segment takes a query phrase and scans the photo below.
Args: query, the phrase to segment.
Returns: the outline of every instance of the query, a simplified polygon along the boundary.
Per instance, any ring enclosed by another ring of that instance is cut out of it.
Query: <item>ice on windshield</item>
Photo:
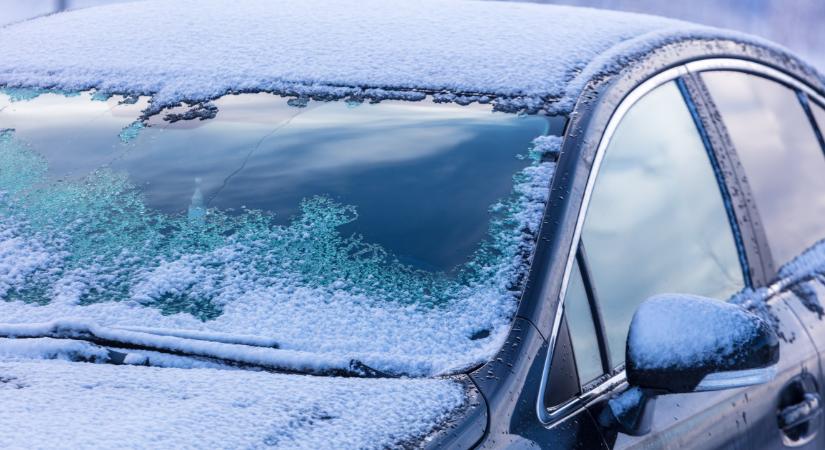
[[[492,355],[503,339],[518,300],[546,199],[554,165],[542,156],[557,149],[560,139],[548,136],[548,118],[492,113],[489,108],[402,102],[359,104],[312,102],[298,109],[275,95],[249,94],[218,99],[215,119],[172,120],[193,108],[136,120],[147,103],[115,97],[93,100],[88,93],[72,97],[50,93],[36,96],[0,96],[0,256],[0,314],[5,322],[36,322],[74,316],[104,325],[141,326],[250,334],[271,337],[286,349],[350,356],[380,370],[417,375],[441,373],[473,365]]]

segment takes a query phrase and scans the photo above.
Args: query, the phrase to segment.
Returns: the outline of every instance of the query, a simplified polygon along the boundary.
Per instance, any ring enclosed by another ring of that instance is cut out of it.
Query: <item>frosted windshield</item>
[[[508,320],[514,307],[549,181],[550,168],[533,147],[533,140],[550,132],[554,122],[547,117],[494,113],[489,106],[390,101],[377,104],[345,102],[298,102],[268,94],[229,95],[207,105],[178,107],[137,121],[148,104],[144,98],[96,98],[91,94],[5,92],[0,98],[0,247],[0,308],[6,322],[81,316],[110,324],[200,329],[280,337],[286,347],[309,350],[325,339],[307,335],[339,327],[340,336],[352,339],[358,327],[382,329],[396,338],[428,323],[409,314],[442,315],[463,330],[457,333],[472,347]],[[375,311],[397,316],[384,322]],[[465,318],[473,309],[479,317]]]

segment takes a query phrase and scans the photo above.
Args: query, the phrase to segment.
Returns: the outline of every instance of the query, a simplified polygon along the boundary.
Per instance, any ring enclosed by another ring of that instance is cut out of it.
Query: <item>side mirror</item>
[[[763,320],[736,305],[703,297],[671,294],[654,297],[646,301],[637,309],[631,322],[627,343],[626,358],[626,372],[629,385],[662,394],[716,390],[748,386],[771,381],[775,375],[775,365],[779,359],[779,343],[773,328]]]
[[[631,322],[627,341],[625,370],[630,389],[610,400],[600,420],[604,425],[617,426],[624,434],[641,435],[649,433],[656,395],[728,389],[759,384],[772,380],[775,375],[775,365],[779,359],[779,341],[771,326],[761,319],[736,305],[712,299],[687,295],[668,294],[650,298],[638,307]]]

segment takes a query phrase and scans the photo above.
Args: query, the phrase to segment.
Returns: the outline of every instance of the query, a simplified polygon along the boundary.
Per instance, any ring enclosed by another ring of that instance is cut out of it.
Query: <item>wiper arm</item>
[[[280,373],[304,374],[324,376],[359,377],[394,377],[398,376],[373,369],[356,359],[291,350],[283,350],[276,347],[210,340],[206,338],[220,336],[226,340],[239,338],[203,332],[136,328],[132,329],[105,327],[74,320],[58,320],[52,322],[28,324],[0,324],[0,338],[44,338],[84,340],[100,346],[153,351],[178,355],[206,358],[237,367],[253,367]],[[111,355],[111,362],[117,363],[118,356]],[[239,339],[255,338],[247,336]]]

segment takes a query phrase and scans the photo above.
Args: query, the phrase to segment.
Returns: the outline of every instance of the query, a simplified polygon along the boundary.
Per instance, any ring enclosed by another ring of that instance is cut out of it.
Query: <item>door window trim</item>
[[[647,79],[631,90],[614,110],[600,139],[586,183],[573,234],[561,283],[539,390],[536,402],[536,411],[540,423],[545,426],[550,426],[605,398],[614,391],[622,390],[627,387],[626,375],[623,366],[604,381],[566,402],[552,408],[547,408],[543,400],[546,392],[549,371],[564,309],[564,299],[574,263],[576,259],[583,226],[595,184],[606,150],[621,121],[629,111],[643,96],[664,84],[706,71],[736,71],[749,73],[783,83],[821,104],[825,104],[825,98],[807,84],[788,74],[764,64],[738,58],[710,58],[688,62],[665,70]],[[700,133],[716,134],[717,130],[704,129],[708,124],[696,123]],[[682,91],[686,101],[693,100],[687,91]],[[725,149],[709,148],[709,152],[725,151]],[[724,190],[730,187],[720,185],[720,191],[725,195]],[[733,150],[731,156],[738,163],[737,155]],[[745,280],[746,285],[751,282],[749,275]],[[757,261],[750,261],[751,265]]]

